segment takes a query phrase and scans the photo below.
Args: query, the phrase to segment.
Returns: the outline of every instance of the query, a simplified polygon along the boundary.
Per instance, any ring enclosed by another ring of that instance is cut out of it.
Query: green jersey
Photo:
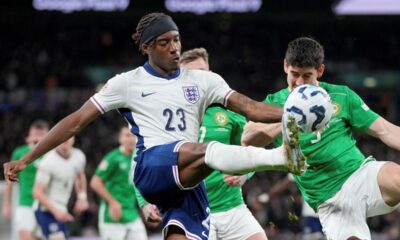
[[[136,207],[136,198],[134,186],[130,177],[132,156],[123,154],[118,148],[108,153],[97,168],[95,174],[99,176],[103,181],[106,189],[121,205],[122,209],[122,215],[118,222],[114,221],[109,215],[109,206],[107,202],[101,199],[101,209],[100,216],[103,218],[102,221],[108,223],[126,223],[134,221],[139,217]]]
[[[233,112],[224,109],[220,107],[209,107],[205,113],[199,133],[199,142],[217,141],[222,143],[240,145],[240,142],[243,128],[246,123],[246,119],[242,116]],[[205,180],[205,184],[210,208],[212,213],[226,211],[244,203],[240,186],[234,187],[227,184],[223,181],[224,174],[214,170]]]
[[[301,176],[294,177],[305,200],[316,210],[319,205],[334,195],[341,188],[344,183],[363,163],[365,157],[356,145],[356,141],[352,136],[353,131],[362,132],[366,131],[370,126],[379,116],[369,108],[357,94],[346,86],[336,85],[320,82],[320,87],[324,88],[330,95],[334,108],[334,113],[329,123],[329,127],[321,134],[317,133],[303,133],[300,139],[300,143],[303,153],[307,156],[308,170]],[[264,101],[273,105],[283,106],[286,99],[289,93],[289,89],[284,89],[274,94],[268,95]],[[280,136],[275,142],[276,145],[282,145],[282,139]]]
[[[22,206],[27,206],[31,207],[32,206],[34,201],[32,191],[33,193],[33,187],[37,170],[38,162],[39,164],[38,160],[36,160],[27,165],[27,166],[23,171],[19,173],[19,205]],[[28,153],[31,148],[31,146],[27,145],[22,145],[24,146],[17,147],[13,152],[11,158],[12,162],[20,159],[25,155]]]

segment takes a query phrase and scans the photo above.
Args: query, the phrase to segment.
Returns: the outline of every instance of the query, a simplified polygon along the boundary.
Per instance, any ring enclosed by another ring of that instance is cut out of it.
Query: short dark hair
[[[204,60],[206,64],[209,64],[209,57],[208,53],[206,49],[201,47],[202,48],[196,48],[183,52],[180,59],[180,63],[182,64],[188,63],[200,58]]]
[[[49,129],[49,125],[47,121],[40,119],[36,119],[38,120],[33,121],[30,126],[30,129],[44,129],[48,130]]]
[[[324,61],[324,51],[323,47],[319,42],[314,39],[310,37],[302,37],[292,40],[288,45],[287,50],[285,56],[286,62],[287,60],[288,65],[296,67],[312,67],[319,68]]]
[[[166,14],[159,12],[154,12],[152,13],[146,14],[146,15],[142,17],[137,25],[136,30],[132,35],[132,37],[136,45],[137,44],[140,50],[141,47],[140,44],[140,39],[144,30],[155,20],[162,16],[165,16]]]

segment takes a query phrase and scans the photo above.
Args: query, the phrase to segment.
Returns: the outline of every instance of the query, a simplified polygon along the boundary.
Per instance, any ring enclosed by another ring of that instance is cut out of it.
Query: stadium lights
[[[94,0],[67,0],[69,1],[61,0],[33,0],[33,7],[37,10],[51,10],[60,11],[66,13],[70,13],[74,11],[82,11],[86,10],[101,11],[123,11],[128,7],[130,0],[100,0],[102,1]]]
[[[197,14],[202,14],[214,12],[236,12],[240,13],[247,12],[256,12],[260,9],[262,4],[262,0],[165,0],[165,7],[171,12],[189,12]]]
[[[335,14],[340,15],[396,15],[400,14],[400,0],[342,0],[333,6],[333,10]]]

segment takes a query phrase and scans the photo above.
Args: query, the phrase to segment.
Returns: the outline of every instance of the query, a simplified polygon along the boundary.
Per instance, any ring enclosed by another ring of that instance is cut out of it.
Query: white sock
[[[242,146],[228,145],[217,142],[210,142],[206,150],[205,159],[205,164],[212,168],[228,174],[242,174],[254,171],[271,170],[287,170],[287,161],[285,155],[283,146],[272,149],[267,149],[249,146],[246,147]]]

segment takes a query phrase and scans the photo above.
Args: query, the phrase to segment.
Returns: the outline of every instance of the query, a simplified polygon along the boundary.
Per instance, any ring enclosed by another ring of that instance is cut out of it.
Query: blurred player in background
[[[132,158],[135,154],[136,138],[130,131],[128,127],[121,127],[118,139],[120,146],[106,154],[106,155],[96,170],[95,174],[92,178],[90,184],[91,188],[102,198],[99,213],[99,229],[101,240],[124,240],[147,239],[146,229],[136,208],[136,200],[134,186],[132,181],[131,170]]]
[[[308,203],[303,200],[301,215],[302,233],[302,240],[324,240],[325,238],[323,233],[321,224],[319,220],[318,216],[312,208],[308,204]],[[291,184],[294,184],[294,178],[292,174],[288,174],[286,177],[279,181],[271,187],[268,193],[264,193],[258,196],[257,200],[261,203],[266,204],[283,192],[288,189]]]
[[[242,114],[251,120],[261,122],[273,122],[280,121],[282,114],[282,108],[256,101],[231,89],[219,75],[208,71],[180,70],[179,63],[181,44],[179,30],[171,17],[162,13],[150,13],[140,19],[133,37],[141,52],[148,57],[148,61],[142,66],[135,69],[118,75],[108,81],[106,85],[79,109],[59,122],[34,149],[19,161],[4,164],[4,172],[7,180],[15,181],[18,177],[17,173],[36,158],[76,134],[102,113],[117,109],[132,126],[131,130],[138,138],[136,164],[134,174],[135,185],[146,200],[157,205],[163,215],[163,233],[166,239],[180,239],[185,238],[207,239],[209,230],[209,210],[203,180],[215,169],[228,173],[242,174],[256,170],[289,170],[298,174],[304,172],[305,158],[301,155],[297,144],[290,144],[274,149],[267,150],[263,148],[232,146],[216,142],[208,143],[197,143],[199,126],[206,108],[215,103],[221,104],[234,111]],[[298,135],[287,133],[290,142],[297,143]]]
[[[34,201],[32,193],[34,181],[36,174],[39,161],[36,161],[26,166],[26,168],[19,175],[19,202],[13,223],[16,227],[18,234],[20,240],[29,240],[33,238],[39,238],[40,236],[39,226],[37,225],[32,206]],[[21,158],[36,144],[43,138],[48,131],[49,127],[48,123],[42,120],[35,120],[30,126],[28,135],[25,140],[26,144],[15,149],[12,154],[11,161],[17,160]],[[4,193],[3,208],[2,214],[4,218],[10,220],[12,216],[12,192],[13,182],[7,182],[6,188]]]
[[[358,148],[352,134],[353,130],[366,133],[379,139],[392,148],[400,150],[400,128],[394,125],[371,110],[356,93],[346,86],[336,85],[318,81],[324,73],[324,50],[321,44],[312,38],[300,37],[290,42],[285,55],[284,64],[284,69],[287,75],[288,88],[267,96],[265,102],[279,106],[283,105],[291,90],[298,86],[305,84],[313,84],[324,88],[330,95],[335,111],[327,129],[323,132],[303,134],[300,139],[301,148],[307,156],[308,170],[301,176],[295,176],[295,180],[304,198],[318,214],[325,233],[328,239],[371,239],[371,235],[365,218],[392,212],[399,203],[400,199],[400,166],[394,162],[378,161],[371,157],[365,157]],[[279,145],[283,142],[279,136],[280,124],[268,125],[257,123],[250,123],[243,135],[243,143],[263,146],[276,139],[275,144]]]
[[[43,236],[47,239],[67,239],[69,235],[68,229],[66,223],[73,221],[74,217],[68,212],[67,205],[74,187],[78,198],[74,206],[74,212],[79,214],[86,210],[88,206],[86,187],[86,179],[84,171],[86,160],[84,153],[80,150],[73,147],[75,139],[72,137],[65,142],[61,144],[55,149],[46,154],[40,163],[36,177],[33,193],[36,200],[34,204],[36,219],[40,226]]]
[[[218,171],[213,171],[205,180],[205,184],[211,212],[210,230],[209,239],[213,240],[218,239],[239,239],[258,240],[267,239],[265,232],[244,203],[241,188],[245,181],[254,174],[252,173],[240,176],[236,176],[226,175]],[[206,111],[199,132],[199,142],[205,142],[216,141],[227,144],[240,145],[241,137],[243,129],[246,123],[246,119],[242,116],[226,109],[219,105],[211,105]],[[181,67],[187,69],[197,69],[210,71],[207,51],[203,48],[196,48],[182,53],[181,60]]]

